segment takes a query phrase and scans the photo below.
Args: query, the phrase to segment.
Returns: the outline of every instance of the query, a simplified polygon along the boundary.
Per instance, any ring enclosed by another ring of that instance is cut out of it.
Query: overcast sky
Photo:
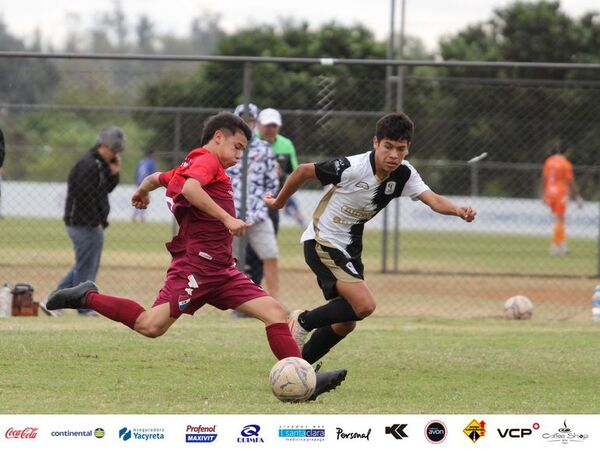
[[[363,24],[374,32],[377,37],[382,39],[389,34],[390,0],[262,0],[258,1],[242,0],[122,0],[121,5],[130,21],[135,21],[142,14],[148,15],[160,34],[168,32],[178,35],[188,34],[190,18],[200,16],[204,10],[220,14],[222,27],[229,32],[250,24],[276,24],[280,18],[293,18],[306,21],[313,27],[332,20],[348,25],[358,23]],[[116,0],[0,0],[0,14],[11,33],[28,40],[36,28],[41,29],[45,40],[51,39],[58,48],[62,47],[68,26],[69,13],[77,13],[85,26],[90,26],[101,13],[113,9]],[[420,37],[430,49],[435,48],[439,38],[446,34],[453,33],[470,24],[489,19],[494,9],[511,4],[510,0],[405,0],[406,10],[406,33]],[[576,18],[591,10],[600,10],[600,0],[562,0],[562,9]],[[398,17],[402,0],[396,0]]]

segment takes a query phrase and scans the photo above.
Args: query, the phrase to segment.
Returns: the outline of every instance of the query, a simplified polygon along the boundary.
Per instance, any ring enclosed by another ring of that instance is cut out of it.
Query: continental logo
[[[374,209],[359,209],[351,207],[347,205],[345,205],[340,208],[343,212],[352,217],[361,220],[368,220],[372,218],[374,214]]]

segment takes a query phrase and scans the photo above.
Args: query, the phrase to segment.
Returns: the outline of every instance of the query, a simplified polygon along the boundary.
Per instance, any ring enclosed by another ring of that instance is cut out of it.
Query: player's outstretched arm
[[[280,209],[284,207],[288,200],[303,184],[307,180],[317,178],[314,163],[306,163],[298,166],[290,175],[285,182],[283,187],[277,197],[273,197],[272,193],[267,193],[264,199],[267,206],[272,209]]]
[[[243,235],[248,227],[252,225],[240,219],[233,217],[217,204],[206,192],[202,187],[201,183],[197,180],[189,177],[185,182],[182,191],[183,196],[194,206],[199,209],[221,221],[233,235],[238,236]]]
[[[161,186],[159,179],[160,172],[155,172],[145,178],[134,193],[131,200],[132,204],[135,208],[141,209],[145,209],[150,202],[150,198],[149,193],[155,189]]]
[[[430,190],[428,190],[418,196],[419,200],[420,200],[427,205],[434,211],[441,214],[458,216],[459,217],[467,222],[472,222],[475,218],[476,212],[471,206],[457,206],[447,198],[436,193]]]

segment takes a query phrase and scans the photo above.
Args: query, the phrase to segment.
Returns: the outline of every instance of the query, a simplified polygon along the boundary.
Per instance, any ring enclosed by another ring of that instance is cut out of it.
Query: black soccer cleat
[[[50,294],[46,303],[46,308],[49,310],[54,310],[67,308],[74,309],[80,309],[85,308],[85,301],[87,293],[91,291],[98,291],[97,285],[92,281],[85,281],[74,287],[56,290]]]
[[[335,389],[345,380],[347,373],[347,369],[341,369],[325,372],[319,373],[320,364],[316,371],[316,387],[314,392],[311,396],[307,401],[313,401],[317,399],[317,397],[324,393],[331,391]]]

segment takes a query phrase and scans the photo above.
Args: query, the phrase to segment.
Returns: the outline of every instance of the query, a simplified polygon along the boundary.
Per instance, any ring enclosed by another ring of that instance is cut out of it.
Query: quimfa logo
[[[476,443],[481,437],[485,436],[485,431],[486,433],[485,427],[486,423],[483,420],[479,422],[473,419],[466,427],[463,431],[468,438],[472,440],[473,443]]]
[[[497,432],[501,438],[524,438],[533,434],[533,430],[538,430],[540,427],[539,423],[535,422],[531,428],[507,428],[503,429],[497,428]]]
[[[240,434],[241,436],[237,438],[237,442],[242,443],[264,443],[264,440],[259,436],[260,430],[260,426],[255,424],[250,424],[243,427]]]
[[[217,437],[216,429],[216,425],[210,426],[204,426],[200,425],[196,426],[188,425],[186,429],[186,443],[207,443],[214,442]]]

